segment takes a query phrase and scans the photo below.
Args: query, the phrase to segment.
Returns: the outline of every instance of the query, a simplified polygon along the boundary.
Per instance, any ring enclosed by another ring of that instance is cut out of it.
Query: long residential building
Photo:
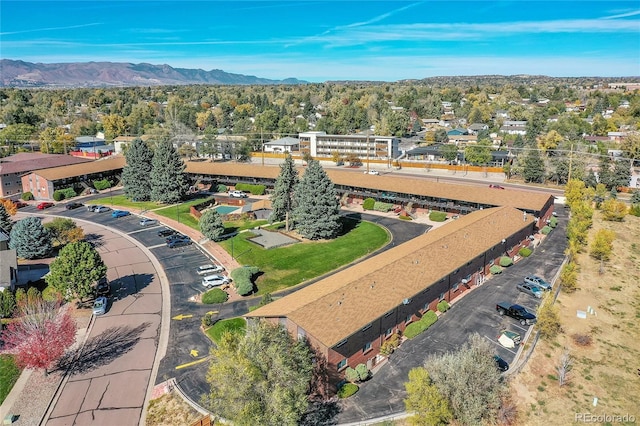
[[[475,286],[482,284],[491,267],[502,256],[514,256],[520,248],[530,244],[529,235],[534,232],[535,223],[533,217],[514,208],[506,206],[477,211],[319,281],[245,315],[248,319],[259,319],[283,325],[293,336],[307,339],[327,360],[335,383],[339,381],[345,368],[365,363],[370,369],[383,359],[379,356],[380,346],[394,334],[403,332],[408,324],[418,320],[429,310],[434,311],[441,300],[451,301]]]
[[[384,159],[389,160],[397,158],[400,154],[399,147],[400,139],[392,136],[381,136],[366,134],[342,135],[330,135],[323,132],[304,132],[299,134],[300,150],[303,153],[309,153],[313,158],[320,157],[331,158],[336,152],[342,157],[354,155],[362,159]]]

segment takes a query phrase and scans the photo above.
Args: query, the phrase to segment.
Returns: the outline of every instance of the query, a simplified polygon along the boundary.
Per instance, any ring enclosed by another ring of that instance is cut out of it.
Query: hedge
[[[415,337],[426,330],[437,321],[438,318],[435,312],[428,310],[419,321],[409,324],[405,329],[404,334],[407,338],[411,339]]]
[[[399,219],[403,220],[407,220],[408,221],[413,220],[412,217],[408,216],[401,215],[400,217],[399,215]]]
[[[437,307],[438,311],[443,313],[447,311],[450,307],[449,303],[445,300],[441,300],[437,305]]]
[[[368,198],[364,200],[362,205],[364,210],[373,210],[375,206],[376,201],[372,198]]]
[[[501,267],[497,265],[494,265],[490,267],[490,273],[494,275],[502,273],[502,269]]]
[[[551,232],[552,228],[549,226],[544,226],[541,230],[540,232],[545,235],[549,234]]]
[[[549,225],[551,228],[555,228],[557,226],[558,222],[557,217],[553,216],[552,216],[549,221]]]
[[[64,193],[63,192],[59,190],[55,190],[53,194],[53,197],[54,201],[58,202],[64,199],[65,197]]]
[[[376,201],[373,208],[375,211],[386,212],[390,211],[393,207],[393,204],[382,202],[378,202]]]
[[[526,247],[522,247],[518,252],[518,254],[522,257],[527,257],[531,255],[532,254],[532,250],[530,248]]]
[[[429,214],[429,218],[431,221],[438,222],[443,222],[446,220],[447,216],[446,212],[434,211],[433,211]]]
[[[97,180],[93,182],[93,185],[96,190],[102,190],[107,189],[111,187],[111,184],[108,179],[105,179],[101,180]]]
[[[242,296],[248,295],[253,291],[254,285],[252,280],[254,276],[259,272],[259,268],[252,266],[243,266],[232,271],[231,276],[234,282],[234,285],[238,293]]]
[[[218,288],[213,288],[215,289],[210,290],[203,294],[201,299],[203,304],[211,304],[222,303],[226,302],[228,298],[228,294],[224,291]]]
[[[226,185],[222,184],[218,184],[216,188],[216,192],[225,193],[228,191],[228,187]]]
[[[28,192],[24,192],[21,197],[23,201],[29,201],[34,199],[32,192],[26,191]]]
[[[513,261],[510,257],[506,256],[502,256],[500,259],[499,263],[501,267],[508,267],[512,265],[513,265]]]
[[[264,195],[266,190],[266,186],[264,185],[250,184],[242,183],[238,183],[235,185],[235,189],[238,190],[251,193],[253,195]]]
[[[336,395],[340,398],[347,398],[353,395],[358,392],[359,388],[359,386],[355,384],[351,383],[344,383],[339,389]]]

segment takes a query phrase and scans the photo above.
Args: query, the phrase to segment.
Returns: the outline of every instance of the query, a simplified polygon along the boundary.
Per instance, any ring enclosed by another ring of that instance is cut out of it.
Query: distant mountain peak
[[[218,69],[207,71],[199,69],[174,68],[167,64],[157,65],[146,63],[133,64],[129,63],[99,62],[65,63],[32,63],[19,60],[1,59],[0,64],[0,87],[34,88],[91,87],[112,87],[178,85],[205,84],[238,85],[303,84],[307,83],[290,77],[284,80],[275,80],[239,74],[228,73]]]

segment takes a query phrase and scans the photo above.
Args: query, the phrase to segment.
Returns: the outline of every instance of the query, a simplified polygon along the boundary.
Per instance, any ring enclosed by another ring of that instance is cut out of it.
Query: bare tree
[[[570,354],[568,349],[566,349],[561,356],[558,364],[556,368],[558,375],[558,380],[561,387],[568,383],[569,379],[569,374],[572,369],[573,363],[573,359]]]

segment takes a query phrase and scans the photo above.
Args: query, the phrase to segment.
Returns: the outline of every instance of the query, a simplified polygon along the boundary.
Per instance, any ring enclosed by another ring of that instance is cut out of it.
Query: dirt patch
[[[584,414],[615,416],[626,416],[630,425],[640,421],[640,406],[637,401],[640,394],[640,330],[637,326],[640,316],[640,217],[627,216],[624,223],[605,222],[600,219],[600,214],[596,211],[589,241],[598,229],[610,229],[616,233],[612,259],[603,265],[605,270],[600,274],[601,263],[589,257],[588,246],[578,259],[580,270],[578,283],[579,289],[573,294],[561,293],[556,303],[559,308],[563,332],[553,342],[540,341],[526,367],[512,381],[512,389],[518,403],[522,424],[531,425],[566,424],[577,422],[586,422],[579,417]],[[571,354],[573,361],[568,384],[560,388],[557,368],[560,358],[566,350]],[[617,420],[613,417],[608,419],[609,423],[621,423],[624,418]],[[598,405],[593,406],[595,397]]]
[[[147,413],[146,426],[162,426],[185,425],[192,424],[203,416],[195,410],[176,394],[172,392],[163,395],[156,399],[150,401]]]

